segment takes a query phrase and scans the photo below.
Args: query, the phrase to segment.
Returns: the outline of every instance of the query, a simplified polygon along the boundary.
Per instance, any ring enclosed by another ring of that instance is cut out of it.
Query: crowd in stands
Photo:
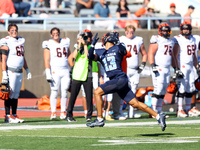
[[[139,8],[136,12],[132,13],[126,0],[118,0],[118,6],[115,12],[116,12],[115,16],[110,12],[114,12],[109,7],[108,2],[104,0],[76,0],[75,5],[75,9],[71,12],[73,12],[75,17],[80,17],[80,13],[81,9],[90,9],[94,12],[93,17],[100,18],[104,17],[109,19],[101,20],[97,20],[93,22],[95,26],[104,28],[108,30],[118,28],[124,28],[131,23],[135,28],[147,28],[147,20],[143,20],[131,19],[137,17],[156,17],[155,8],[154,4],[148,0],[144,0],[141,8]],[[37,8],[53,8],[51,9],[60,8],[65,8],[71,6],[66,6],[66,0],[28,0],[29,2],[21,0],[1,0],[0,4],[0,17],[11,17],[9,16],[16,17],[27,17],[37,12],[30,9]],[[176,9],[176,3],[171,3],[169,7],[172,12],[167,17],[181,17],[181,15],[175,11]],[[176,28],[180,26],[181,20],[179,19],[171,19],[166,21],[172,28]],[[191,17],[191,15],[194,11],[195,7],[190,5],[187,12],[183,17]],[[157,28],[162,21],[163,20],[152,20],[151,24],[151,28]],[[191,23],[191,19],[187,18],[187,19],[183,20]],[[120,20],[116,21],[108,18],[117,18]],[[45,11],[40,10],[39,13],[44,13]],[[124,18],[131,18],[129,19],[122,19]],[[116,5],[115,3],[111,5]]]

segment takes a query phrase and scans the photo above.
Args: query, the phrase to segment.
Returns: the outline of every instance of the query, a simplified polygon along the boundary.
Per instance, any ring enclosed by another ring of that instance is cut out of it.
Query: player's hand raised
[[[97,32],[95,36],[93,39],[91,46],[93,46],[93,48],[99,39],[98,34]]]

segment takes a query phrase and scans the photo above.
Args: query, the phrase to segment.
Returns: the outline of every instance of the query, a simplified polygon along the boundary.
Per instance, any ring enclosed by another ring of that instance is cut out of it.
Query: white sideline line
[[[84,124],[67,124],[65,125],[27,125],[11,126],[5,126],[1,127],[0,125],[0,130],[18,130],[25,129],[29,130],[36,129],[41,129],[58,128],[82,128],[87,126]],[[126,126],[133,126],[150,125],[158,125],[157,121],[153,122],[138,122],[122,123],[107,123],[106,122],[105,127],[109,127]],[[168,121],[165,123],[170,124],[200,124],[200,120],[183,120],[179,121]]]

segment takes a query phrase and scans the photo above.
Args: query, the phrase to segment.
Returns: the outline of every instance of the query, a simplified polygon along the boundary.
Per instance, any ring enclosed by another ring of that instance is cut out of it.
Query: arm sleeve
[[[178,44],[178,42],[176,38],[174,37],[173,36],[172,41],[176,44]]]
[[[120,54],[124,56],[127,54],[126,47],[124,43],[120,43],[118,46],[119,48]]]
[[[1,46],[7,46],[7,43],[5,38],[2,38],[0,42]]]

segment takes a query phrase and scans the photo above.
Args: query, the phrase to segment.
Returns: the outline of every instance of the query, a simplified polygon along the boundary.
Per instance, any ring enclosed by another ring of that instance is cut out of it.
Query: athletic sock
[[[12,114],[17,114],[17,111],[18,99],[11,99],[12,103],[11,101],[12,110]]]
[[[191,102],[192,98],[185,98],[185,110],[186,112],[190,110],[191,108]]]
[[[153,110],[157,112],[157,108],[156,110],[158,99],[156,97],[152,97],[151,102],[152,106],[151,106]]]
[[[98,118],[96,119],[100,122],[103,121],[103,118],[96,117]]]
[[[157,107],[156,108],[159,114],[160,112],[161,114],[163,103],[163,99],[161,98],[159,98],[157,102]]]
[[[6,115],[10,115],[10,111],[11,101],[10,103],[11,99],[7,99],[9,100],[5,100],[4,103],[5,109],[5,113]]]
[[[184,110],[183,109],[183,98],[181,97],[177,97],[177,101],[178,111]]]

